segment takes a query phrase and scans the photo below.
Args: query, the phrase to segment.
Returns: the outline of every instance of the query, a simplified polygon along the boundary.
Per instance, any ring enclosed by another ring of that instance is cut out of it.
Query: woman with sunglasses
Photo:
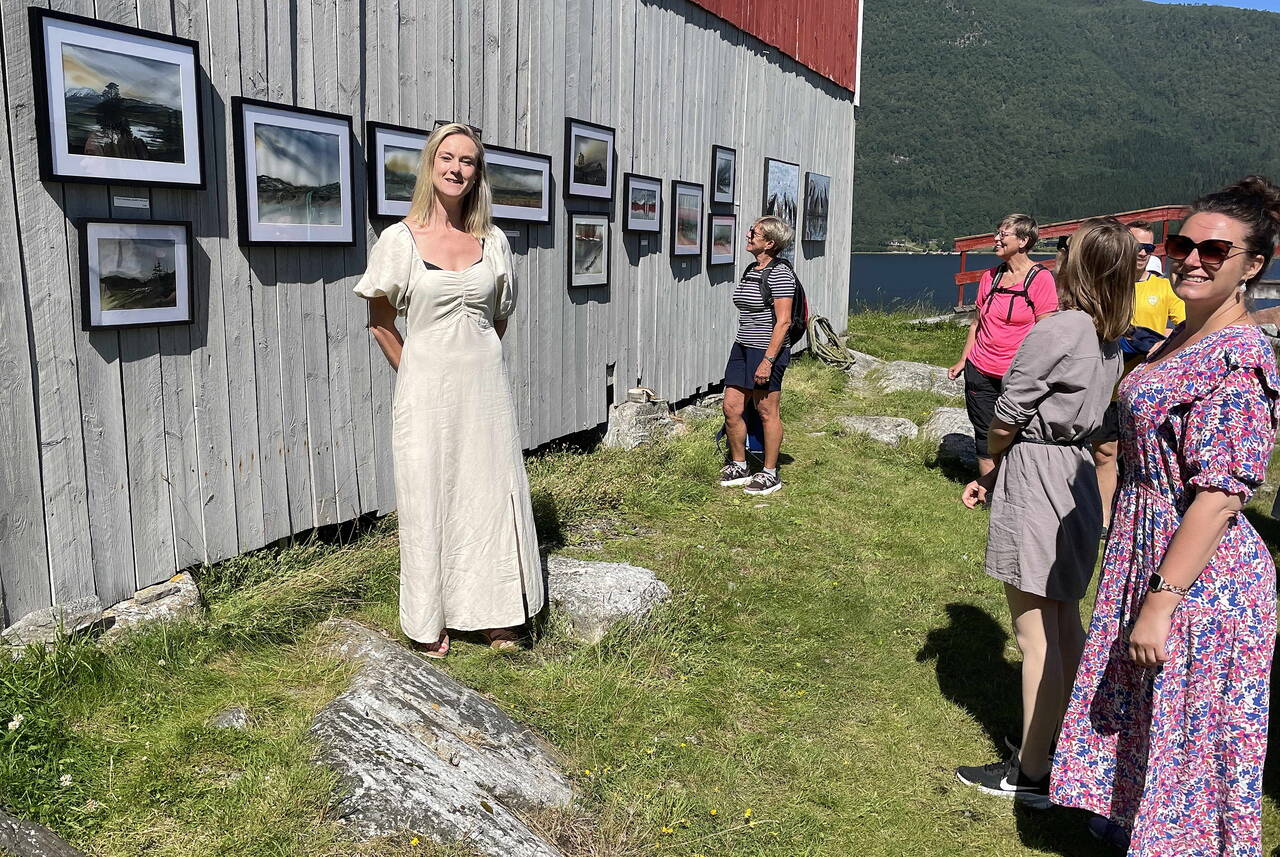
[[[1052,802],[1093,812],[1095,832],[1137,857],[1261,854],[1261,793],[1269,698],[1269,676],[1276,636],[1275,569],[1267,548],[1241,511],[1264,477],[1274,442],[1280,381],[1272,348],[1250,319],[1246,293],[1267,267],[1280,236],[1280,188],[1253,175],[1228,188],[1196,200],[1179,234],[1166,239],[1175,292],[1186,304],[1187,320],[1127,376],[1120,386],[1122,474],[1089,633],[1054,760]]]

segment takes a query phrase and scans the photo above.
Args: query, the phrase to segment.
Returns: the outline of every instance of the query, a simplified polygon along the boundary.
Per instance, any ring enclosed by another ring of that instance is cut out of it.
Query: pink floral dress
[[[1242,513],[1234,518],[1209,563],[1175,611],[1166,649],[1170,659],[1160,671],[1140,668],[1127,657],[1127,632],[1137,617],[1149,583],[1198,488],[1214,488],[1249,498],[1263,481],[1274,441],[1280,381],[1272,348],[1256,327],[1232,326],[1212,334],[1161,363],[1140,365],[1120,386],[1122,476],[1086,646],[1055,755],[1050,794],[1054,802],[1114,819],[1131,831],[1130,855],[1137,857],[1255,857],[1261,854],[1261,791],[1266,746],[1270,672],[1276,636],[1275,568],[1269,550]]]

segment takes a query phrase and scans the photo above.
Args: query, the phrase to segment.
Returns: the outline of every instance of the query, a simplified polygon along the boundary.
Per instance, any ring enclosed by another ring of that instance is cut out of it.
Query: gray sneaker
[[[747,484],[751,478],[751,474],[747,465],[730,462],[720,472],[720,486],[725,487],[735,487]]]
[[[761,471],[752,476],[744,489],[745,493],[755,495],[768,495],[782,488],[782,482],[778,476]]]

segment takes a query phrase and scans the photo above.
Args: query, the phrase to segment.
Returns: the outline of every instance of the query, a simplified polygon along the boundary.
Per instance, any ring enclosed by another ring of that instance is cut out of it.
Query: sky
[[[1214,5],[1231,6],[1241,8],[1256,9],[1270,11],[1280,13],[1280,0],[1233,0],[1233,2],[1203,3],[1197,3],[1197,5]],[[1177,2],[1188,2],[1188,0],[1150,0],[1150,2],[1155,2],[1165,4]]]
[[[74,44],[63,44],[63,67],[65,88],[89,88],[100,93],[110,81],[117,83],[122,96],[159,103],[177,110],[181,110],[181,75],[178,65],[143,57],[136,57]]]

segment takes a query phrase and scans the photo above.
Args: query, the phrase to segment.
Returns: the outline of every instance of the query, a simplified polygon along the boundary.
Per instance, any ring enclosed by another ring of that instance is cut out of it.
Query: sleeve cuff
[[[993,412],[993,416],[1007,424],[1021,427],[1027,425],[1035,415],[1035,409],[1022,408],[1006,396],[1002,395],[996,401]]]

